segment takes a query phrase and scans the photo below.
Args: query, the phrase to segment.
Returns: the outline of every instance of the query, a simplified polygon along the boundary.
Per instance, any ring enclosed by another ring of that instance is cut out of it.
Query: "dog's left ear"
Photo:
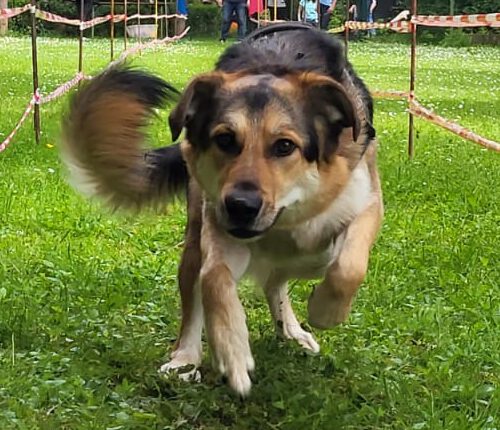
[[[301,76],[301,82],[305,95],[306,111],[308,115],[313,117],[314,125],[319,133],[321,145],[322,154],[326,159],[340,146],[344,146],[357,141],[360,131],[360,123],[353,98],[347,93],[343,85],[336,81],[330,78],[318,75],[308,73]]]
[[[224,80],[222,74],[215,72],[201,75],[191,81],[181,97],[180,101],[171,113],[169,117],[169,125],[171,130],[173,141],[178,139],[184,127],[187,129],[187,137],[192,143],[192,137],[201,136],[204,128],[208,125],[209,120],[215,109],[214,105],[216,92],[221,86]]]

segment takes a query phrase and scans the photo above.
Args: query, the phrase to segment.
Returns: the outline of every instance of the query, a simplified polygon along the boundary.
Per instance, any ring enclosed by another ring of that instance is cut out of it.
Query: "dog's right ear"
[[[171,113],[169,117],[169,125],[171,130],[173,141],[178,139],[184,127],[187,129],[187,139],[193,143],[192,139],[202,135],[203,129],[207,127],[211,116],[213,116],[215,109],[215,96],[218,89],[222,86],[224,79],[221,73],[214,72],[201,75],[191,81],[181,97],[180,101]]]

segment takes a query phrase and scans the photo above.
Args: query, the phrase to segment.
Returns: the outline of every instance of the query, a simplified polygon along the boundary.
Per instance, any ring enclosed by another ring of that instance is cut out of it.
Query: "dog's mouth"
[[[263,234],[263,231],[260,231],[242,228],[235,228],[227,230],[229,231],[227,232],[232,236],[239,239],[251,239],[259,236]]]
[[[279,218],[285,207],[279,209],[277,214],[274,218],[270,225],[260,230],[253,229],[249,227],[241,227],[241,226],[229,228],[228,227],[227,231],[230,235],[238,239],[245,240],[254,239],[259,237],[263,235],[271,229],[275,225]]]

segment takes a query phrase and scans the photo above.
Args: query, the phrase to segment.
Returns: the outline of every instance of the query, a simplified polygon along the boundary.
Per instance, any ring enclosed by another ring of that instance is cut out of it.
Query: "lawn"
[[[175,339],[179,323],[179,300],[176,284],[176,271],[182,243],[185,218],[181,203],[158,215],[112,214],[80,197],[66,183],[57,150],[61,116],[69,97],[42,107],[42,140],[39,147],[34,144],[31,123],[27,122],[0,159],[0,429],[320,429],[440,429],[491,430],[500,428],[500,157],[420,120],[416,120],[416,156],[411,162],[406,156],[407,118],[403,101],[376,101],[375,125],[380,139],[379,159],[387,216],[372,255],[370,270],[347,323],[330,331],[315,333],[322,349],[318,356],[307,355],[296,345],[276,339],[263,295],[246,283],[240,290],[247,315],[256,367],[252,395],[244,402],[234,397],[204,360],[202,383],[183,383],[176,378],[160,379],[155,370],[165,361]],[[494,140],[500,140],[500,48],[445,48],[421,46],[419,50],[417,93],[422,103]],[[0,140],[13,128],[31,95],[30,47],[28,38],[0,38]],[[156,72],[180,88],[196,73],[211,69],[223,47],[214,41],[189,40],[135,57],[132,63]],[[350,59],[371,88],[405,90],[408,86],[408,46],[357,42],[350,46]],[[77,40],[40,39],[39,46],[42,91],[47,92],[74,75],[77,63]],[[96,39],[85,43],[85,72],[96,73],[108,62],[108,42]],[[293,283],[290,292],[300,320],[306,321],[305,304],[313,283]],[[156,145],[170,142],[164,111],[150,131]]]

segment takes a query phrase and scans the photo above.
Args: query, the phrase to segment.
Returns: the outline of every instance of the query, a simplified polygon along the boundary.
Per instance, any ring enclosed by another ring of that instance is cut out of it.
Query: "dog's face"
[[[356,112],[350,97],[339,83],[321,75],[309,73],[275,75],[267,74],[215,72],[197,77],[188,87],[178,105],[170,116],[170,125],[175,140],[185,126],[186,138],[182,145],[184,157],[192,174],[205,192],[208,201],[213,207],[219,225],[235,238],[244,239],[259,237],[271,228],[288,228],[313,216],[325,209],[335,198],[348,180],[352,168],[360,153],[356,141],[359,127]]]

